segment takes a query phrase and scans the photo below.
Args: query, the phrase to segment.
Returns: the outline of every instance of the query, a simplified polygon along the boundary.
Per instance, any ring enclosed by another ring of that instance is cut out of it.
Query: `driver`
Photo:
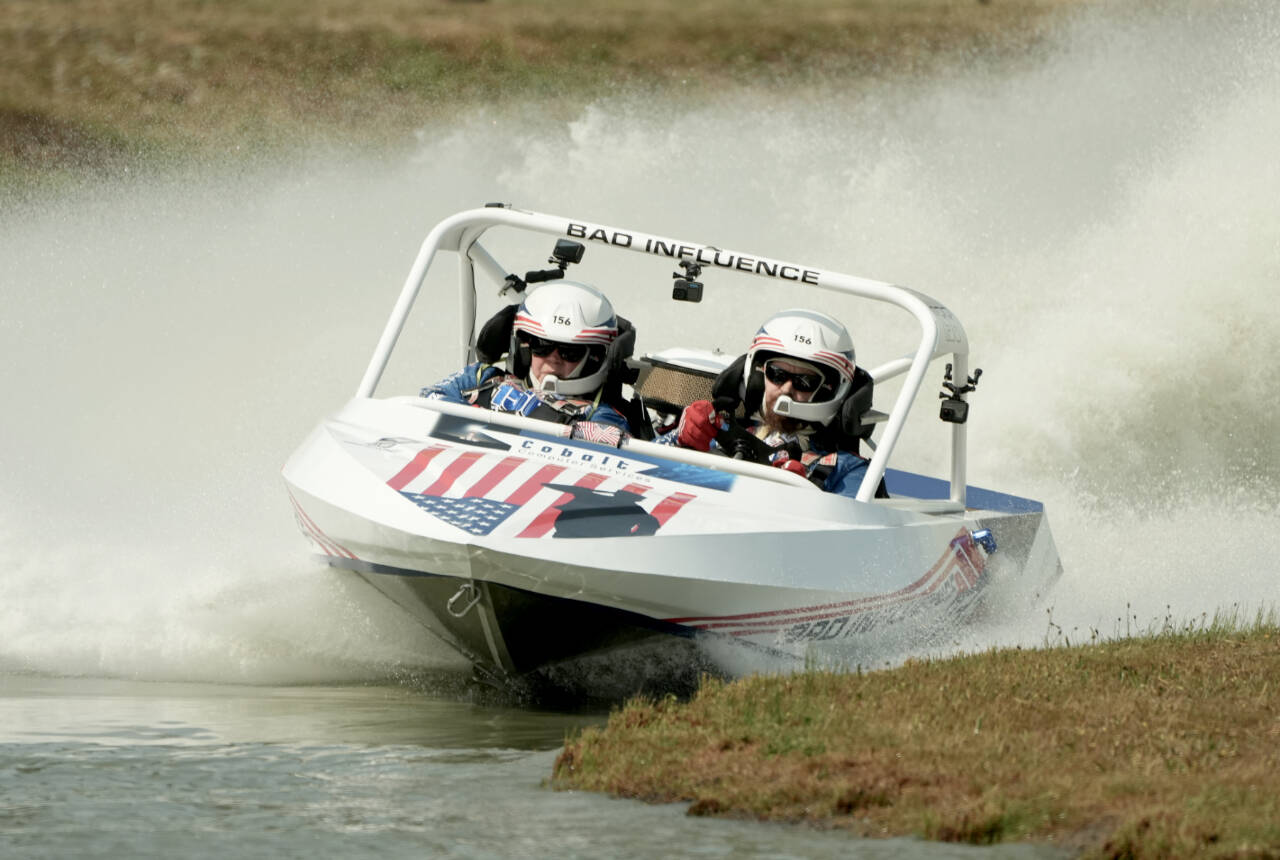
[[[821,431],[836,417],[844,398],[850,393],[856,366],[852,340],[846,328],[834,318],[812,310],[792,309],[776,313],[759,328],[744,359],[742,393],[753,388],[762,392],[758,407],[739,428],[760,443],[752,445],[757,458],[807,477],[826,491],[855,497],[869,461],[851,452],[834,450]],[[660,438],[658,442],[704,451],[717,447],[716,436],[731,429],[729,416],[718,412],[710,401],[700,399],[685,407],[677,428]]]
[[[420,392],[421,396],[574,425],[574,437],[615,444],[628,434],[627,420],[618,410],[604,401],[604,388],[614,358],[611,348],[620,330],[610,301],[596,287],[571,281],[554,281],[530,289],[514,317],[506,370],[500,366],[477,361]]]

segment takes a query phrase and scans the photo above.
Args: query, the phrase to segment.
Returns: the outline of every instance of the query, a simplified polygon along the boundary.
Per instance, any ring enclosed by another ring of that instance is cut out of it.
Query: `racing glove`
[[[709,451],[711,444],[720,428],[720,421],[712,402],[705,400],[698,400],[690,404],[683,410],[677,429],[677,441],[680,446],[705,452]]]
[[[809,476],[807,470],[801,461],[791,457],[789,452],[783,450],[774,455],[769,462],[775,467],[781,468],[803,477]]]

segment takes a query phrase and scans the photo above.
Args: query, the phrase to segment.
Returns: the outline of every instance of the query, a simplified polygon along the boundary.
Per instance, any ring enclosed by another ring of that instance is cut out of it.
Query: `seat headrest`
[[[484,323],[476,339],[476,349],[477,357],[486,364],[498,364],[507,353],[510,347],[511,334],[515,316],[519,308],[519,304],[512,304],[504,307]]]
[[[875,424],[863,424],[862,418],[872,406],[874,381],[868,372],[862,368],[856,367],[851,389],[846,396],[839,409],[829,424],[819,430],[819,435],[827,447],[860,454],[860,440],[869,439],[874,431]]]
[[[636,338],[637,334],[634,325],[628,320],[615,314],[618,327],[618,333],[611,348],[616,361],[621,361],[631,357],[634,352]]]
[[[712,397],[716,409],[745,418],[755,413],[760,407],[763,397],[763,375],[756,374],[750,379],[744,379],[747,355],[743,354],[737,358],[717,376],[712,385]]]

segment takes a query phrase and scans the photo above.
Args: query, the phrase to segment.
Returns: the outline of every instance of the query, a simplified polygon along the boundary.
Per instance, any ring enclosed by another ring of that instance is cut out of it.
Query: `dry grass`
[[[807,75],[842,76],[927,72],[941,59],[968,58],[975,62],[1024,54],[1056,12],[1078,5],[1082,0],[793,0],[783,3],[754,0],[463,0],[15,0],[6,0],[0,20],[0,162],[23,168],[107,168],[144,159],[281,145],[314,138],[384,144],[402,139],[433,116],[461,104],[523,98],[582,100],[619,85],[662,87],[672,82],[712,88],[734,80],[770,81]]]
[[[614,714],[604,729],[589,729],[570,741],[555,766],[554,784],[655,801],[689,801],[691,812],[840,826],[866,836],[914,834],[928,839],[974,843],[1037,841],[1069,846],[1093,856],[1280,856],[1280,630],[1271,619],[1246,630],[1211,629],[1044,651],[1007,650],[947,660],[913,662],[893,671],[868,674],[811,673],[792,677],[753,678],[727,685],[708,681],[693,701],[634,702]]]

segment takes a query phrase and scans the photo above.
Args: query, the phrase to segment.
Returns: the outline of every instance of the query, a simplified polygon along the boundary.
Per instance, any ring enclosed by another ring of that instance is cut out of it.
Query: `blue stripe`
[[[950,482],[944,480],[887,468],[885,479],[886,487],[891,495],[925,499],[945,499],[950,497]],[[1043,504],[1036,501],[970,485],[966,489],[966,503],[967,507],[1012,513],[1033,513],[1043,512]]]

